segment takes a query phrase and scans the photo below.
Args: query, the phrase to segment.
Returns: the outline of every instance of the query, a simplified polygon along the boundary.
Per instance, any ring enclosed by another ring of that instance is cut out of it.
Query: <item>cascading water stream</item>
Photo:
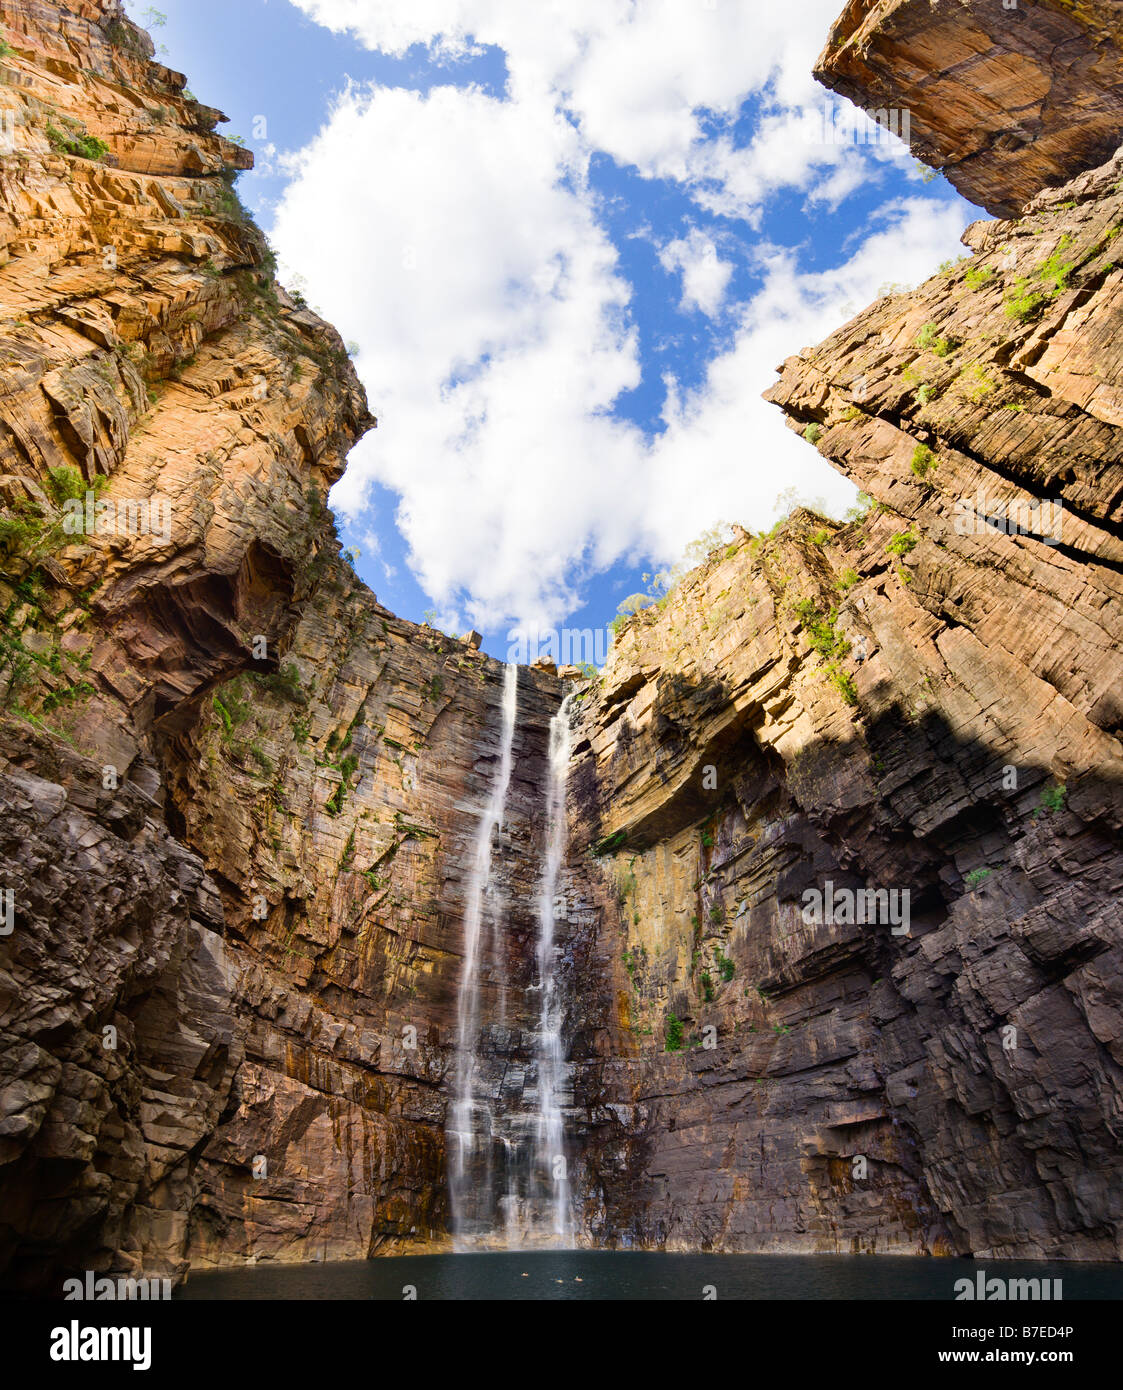
[[[570,1194],[559,1091],[564,1069],[561,998],[558,986],[558,968],[555,928],[558,912],[558,886],[567,843],[566,785],[571,746],[570,711],[572,696],[567,696],[550,724],[546,812],[545,860],[539,893],[537,958],[539,998],[539,1026],[537,1038],[538,1104],[535,1169],[547,1177],[552,1235],[559,1244],[572,1238]]]
[[[524,828],[527,813],[518,814],[511,844],[502,835],[513,771],[517,708],[518,667],[510,664],[505,671],[498,767],[477,828],[464,909],[464,953],[457,1005],[457,1053],[448,1126],[452,1229],[458,1249],[504,1244],[508,1247],[572,1244],[573,1228],[563,1115],[566,1082],[556,921],[567,916],[560,890],[567,843],[566,795],[572,701],[568,697],[551,720],[543,803],[544,835],[539,863],[527,858],[533,840]],[[518,958],[517,942],[526,942],[532,923],[536,937],[535,959]],[[508,1013],[506,996],[514,977],[522,981]],[[537,867],[535,895],[530,891],[530,873]],[[509,896],[522,883],[524,896]]]
[[[499,768],[477,830],[471,874],[467,889],[464,920],[464,961],[457,1005],[457,1062],[451,1132],[456,1141],[450,1195],[453,1232],[458,1237],[465,1233],[468,1166],[482,1139],[487,1152],[488,1168],[487,1180],[490,1185],[491,1113],[486,1101],[476,1100],[475,1089],[481,989],[481,949],[485,912],[485,896],[491,881],[493,839],[503,820],[513,764],[513,746],[517,709],[518,667],[508,663],[504,674]],[[480,1126],[481,1110],[488,1123],[487,1137],[483,1137]]]

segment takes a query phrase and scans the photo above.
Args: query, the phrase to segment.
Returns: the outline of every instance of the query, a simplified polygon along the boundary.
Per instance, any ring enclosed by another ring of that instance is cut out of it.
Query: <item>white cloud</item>
[[[398,522],[418,581],[455,627],[502,628],[510,621],[552,627],[579,603],[587,575],[622,558],[674,560],[687,542],[719,518],[761,524],[780,489],[791,484],[844,505],[851,491],[760,397],[780,359],[836,327],[846,302],[866,303],[885,279],[918,280],[954,249],[964,220],[954,208],[919,198],[891,206],[838,271],[801,276],[791,250],[759,248],[762,288],[748,304],[728,303],[731,268],[712,237],[696,227],[662,247],[663,265],[683,273],[683,305],[721,318],[734,335],[696,390],[683,391],[669,379],[664,432],[652,439],[610,413],[620,394],[640,384],[639,348],[630,313],[630,290],[585,180],[590,153],[600,149],[648,174],[675,178],[702,204],[749,218],[778,187],[797,187],[831,202],[844,195],[850,170],[871,169],[853,149],[817,149],[795,135],[793,114],[776,104],[813,101],[809,68],[838,0],[806,3],[797,23],[747,0],[644,0],[568,0],[527,5],[498,0],[293,0],[320,22],[352,27],[372,46],[399,53],[415,42],[463,53],[471,43],[499,44],[506,50],[510,83],[504,101],[473,88],[435,87],[427,96],[394,88],[348,88],[317,138],[290,161],[291,181],[278,207],[274,232],[283,265],[301,270],[308,295],[362,351],[358,364],[381,425],[356,448],[332,503],[357,525],[370,524],[365,502],[374,481],[399,494]],[[769,110],[745,150],[725,135],[701,139],[701,108],[730,115],[765,84]]]
[[[471,42],[495,45],[506,52],[513,101],[526,106],[538,102],[561,104],[578,119],[586,144],[647,175],[677,179],[694,188],[708,206],[722,205],[750,218],[767,189],[768,172],[789,184],[814,182],[816,163],[829,167],[858,157],[843,147],[793,149],[793,141],[774,129],[789,124],[791,109],[822,105],[824,94],[811,77],[813,61],[837,13],[838,0],[801,0],[797,21],[784,6],[748,0],[580,0],[381,0],[292,0],[308,15],[335,31],[350,30],[369,47],[397,55],[418,43],[466,50]],[[732,120],[753,93],[777,112],[748,147],[737,150],[729,139],[720,143],[721,157],[714,158],[715,141],[702,139],[704,114]],[[732,177],[741,191],[725,186]]]
[[[734,347],[711,363],[705,382],[697,391],[668,403],[666,432],[642,455],[647,484],[642,519],[652,553],[672,557],[717,519],[763,521],[773,514],[776,494],[792,485],[803,495],[820,496],[837,509],[845,507],[853,496],[852,486],[825,464],[815,450],[785,426],[782,412],[760,398],[782,360],[817,342],[845,320],[844,307],[850,300],[865,305],[875,297],[889,265],[901,280],[916,284],[956,247],[963,222],[953,206],[937,212],[923,199],[906,199],[885,209],[884,225],[864,240],[848,262],[835,271],[800,275],[792,251],[765,247],[760,254],[766,272],[763,287],[744,308]]]
[[[710,317],[716,316],[720,309],[734,268],[732,262],[723,260],[718,256],[715,242],[697,227],[691,228],[687,236],[670,241],[660,251],[660,262],[669,273],[681,271],[683,284],[681,306],[685,313],[696,309]]]

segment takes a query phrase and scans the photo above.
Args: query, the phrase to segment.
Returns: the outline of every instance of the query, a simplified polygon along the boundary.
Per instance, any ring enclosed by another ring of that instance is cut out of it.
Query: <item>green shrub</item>
[[[932,449],[923,444],[918,444],[914,450],[910,463],[910,469],[917,478],[929,485],[928,476],[932,470],[938,466],[938,459]]]
[[[237,190],[236,183],[240,171],[226,165],[220,172],[216,195],[217,210],[220,215],[231,221],[244,225],[252,221],[252,215],[242,202]]]
[[[814,445],[818,442],[822,435],[822,429],[820,425],[816,423],[809,423],[803,431],[803,438],[808,442]]]
[[[98,499],[110,483],[106,474],[97,472],[89,483],[82,476],[81,471],[67,463],[60,463],[58,467],[47,470],[47,491],[58,506],[62,507],[64,502],[84,502],[86,493],[92,492]]]
[[[867,493],[859,492],[857,501],[855,505],[847,509],[844,517],[847,522],[863,521],[871,511],[876,512],[878,506]]]
[[[87,681],[80,681],[65,687],[49,692],[43,700],[43,712],[50,712],[62,704],[69,704],[95,693],[95,687]]]
[[[1065,784],[1053,783],[1048,786],[1042,791],[1038,807],[1035,811],[1035,816],[1041,812],[1052,813],[1058,812],[1064,809],[1067,792]]]
[[[260,744],[256,742],[251,745],[250,752],[253,757],[263,772],[267,775],[272,775],[275,769],[273,761],[264,751]]]
[[[965,877],[965,883],[968,889],[972,890],[990,876],[991,870],[987,868],[978,868],[969,872]]]
[[[801,598],[794,603],[793,609],[814,650],[828,658],[843,656],[850,650],[850,644],[834,629],[839,611],[836,606],[825,616],[809,598]]]
[[[673,1014],[669,1014],[665,1021],[665,1052],[681,1052],[683,1047],[684,1029],[683,1022]]]
[[[994,278],[995,272],[992,267],[973,267],[966,272],[965,279],[967,286],[972,290],[977,290],[981,288]]]
[[[979,404],[990,394],[994,391],[996,384],[980,364],[976,363],[964,368],[957,380],[957,384],[966,396],[975,404]]]
[[[49,122],[46,128],[46,135],[51,146],[57,151],[94,161],[101,161],[109,152],[109,146],[99,139],[84,132],[68,135]]]
[[[344,847],[339,866],[342,871],[348,871],[352,865],[355,849],[355,842],[356,832],[353,826]]]
[[[146,56],[137,31],[133,25],[121,19],[114,18],[105,27],[106,37],[112,46],[125,50],[138,59],[142,59]]]
[[[259,677],[260,683],[271,692],[295,704],[304,705],[308,702],[308,695],[303,689],[299,670],[295,663],[289,662],[279,670]]]
[[[927,323],[921,330],[916,339],[917,346],[924,350],[930,351],[940,358],[945,358],[953,352],[957,346],[956,340],[949,336],[940,335],[934,323]]]
[[[847,705],[856,705],[857,693],[853,680],[841,663],[841,658],[849,653],[852,645],[835,628],[839,610],[836,605],[825,616],[810,599],[803,598],[797,601],[793,606],[802,628],[808,636],[812,648],[826,659],[825,673],[829,681],[839,691]]]
[[[10,505],[7,514],[0,514],[0,552],[7,554],[18,554],[31,561],[54,549],[62,537],[61,528],[48,522],[38,507],[28,499],[19,499]]]
[[[1012,288],[1007,294],[1004,310],[1007,317],[1024,323],[1029,321],[1045,301],[1045,296],[1031,288],[1029,281],[1024,277],[1019,277]]]
[[[1037,278],[1050,287],[1048,294],[1054,298],[1069,289],[1068,277],[1074,267],[1075,262],[1063,262],[1060,253],[1070,242],[1071,238],[1064,236],[1061,241],[1057,250],[1038,267],[1036,273]]]
[[[911,529],[895,534],[886,545],[886,552],[899,557],[904,557],[911,553],[919,543],[920,537]]]
[[[852,677],[837,661],[827,663],[826,671],[829,681],[836,688],[847,705],[854,706],[858,703],[858,696],[856,687]]]

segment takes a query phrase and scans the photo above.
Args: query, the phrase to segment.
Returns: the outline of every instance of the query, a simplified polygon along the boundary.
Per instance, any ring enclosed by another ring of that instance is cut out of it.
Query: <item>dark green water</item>
[[[860,1256],[761,1256],[560,1251],[550,1252],[415,1256],[299,1266],[266,1266],[193,1274],[175,1297],[186,1300],[402,1300],[411,1285],[418,1300],[702,1300],[709,1285],[719,1300],[954,1300],[956,1279],[969,1278],[973,1284],[981,1268],[990,1277],[1062,1280],[1064,1301],[1123,1299],[1123,1265]]]

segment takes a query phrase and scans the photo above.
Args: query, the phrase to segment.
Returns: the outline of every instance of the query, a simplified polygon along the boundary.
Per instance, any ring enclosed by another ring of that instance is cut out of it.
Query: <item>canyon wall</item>
[[[587,1103],[584,1172],[589,1229],[608,1243],[724,1250],[868,1251],[1112,1259],[1122,1255],[1119,1124],[1123,1095],[1123,743],[1123,471],[1120,467],[1123,157],[1036,196],[1021,219],[974,224],[964,238],[972,252],[913,292],[885,296],[821,345],[787,361],[768,397],[866,496],[846,525],[800,510],[768,537],[742,533],[661,603],[627,622],[601,678],[583,700],[572,777],[575,892],[600,903],[597,962],[582,996],[597,1001],[576,1028],[575,1073]],[[850,6],[841,26],[865,16],[874,53],[890,25],[908,17],[950,70],[941,17],[969,8],[902,5]],[[1015,159],[991,166],[988,200],[1015,204],[1044,172]],[[886,892],[864,922],[853,899],[832,914],[807,893]],[[900,68],[893,95],[915,107],[928,87]],[[958,106],[932,107],[954,145]],[[860,88],[864,106],[886,104],[885,90]]]
[[[918,10],[971,31],[988,7],[848,7],[830,46],[863,105],[911,105],[932,158],[960,150],[961,188],[993,210],[1021,218],[971,227],[971,255],[914,292],[890,296],[782,368],[770,396],[868,501],[847,524],[799,511],[768,537],[739,533],[659,605],[624,626],[605,672],[576,688],[569,853],[555,926],[567,1003],[565,1107],[580,1240],[597,1246],[1119,1257],[1122,531],[1118,232],[1123,224],[1123,166],[1105,158],[1115,88],[1100,6],[1051,5],[1022,16],[1017,61],[939,65],[927,50]],[[340,1258],[447,1245],[445,1125],[455,1048],[464,905],[478,819],[497,771],[502,666],[456,638],[397,619],[356,579],[325,508],[350,446],[375,422],[335,330],[274,282],[270,250],[239,204],[233,175],[251,158],[110,0],[5,0],[0,115],[0,1280],[56,1293],[61,1276],[87,1268],[181,1275],[189,1265]],[[494,852],[491,911],[505,927],[483,962],[485,1083],[496,1106],[534,1111],[536,901],[542,863],[548,725],[564,688],[550,671],[520,670],[514,774]],[[1006,73],[1044,64],[1056,88],[1019,151],[965,153]],[[877,921],[803,914],[807,891],[884,889]],[[1031,519],[1024,535],[997,527],[1013,502]],[[943,95],[922,104],[921,58]],[[1090,83],[1098,94],[1086,121],[1074,113]]]
[[[0,937],[0,1263],[5,1283],[56,1292],[62,1273],[90,1267],[181,1274],[188,1264],[351,1257],[445,1238],[443,1081],[454,1043],[464,864],[493,770],[501,667],[468,644],[393,618],[353,575],[324,503],[352,444],[374,421],[337,333],[273,282],[271,252],[237,200],[233,174],[253,159],[214,129],[224,117],[187,95],[184,77],[153,61],[153,44],[112,2],[4,4],[3,111],[10,142],[0,175],[0,490],[2,497],[0,800],[12,930]],[[546,731],[559,696],[552,676],[522,672],[516,769],[498,864],[513,907],[509,962],[492,962],[493,993],[526,977]],[[515,1008],[502,1038],[509,1061],[529,1052]],[[67,530],[68,502],[95,526]]]
[[[942,171],[964,197],[998,217],[1016,216],[1033,196],[1107,160],[1123,140],[1123,74],[1118,7],[1113,0],[850,0],[834,25],[814,73],[821,82],[868,111],[908,111],[911,149],[924,163]]]

